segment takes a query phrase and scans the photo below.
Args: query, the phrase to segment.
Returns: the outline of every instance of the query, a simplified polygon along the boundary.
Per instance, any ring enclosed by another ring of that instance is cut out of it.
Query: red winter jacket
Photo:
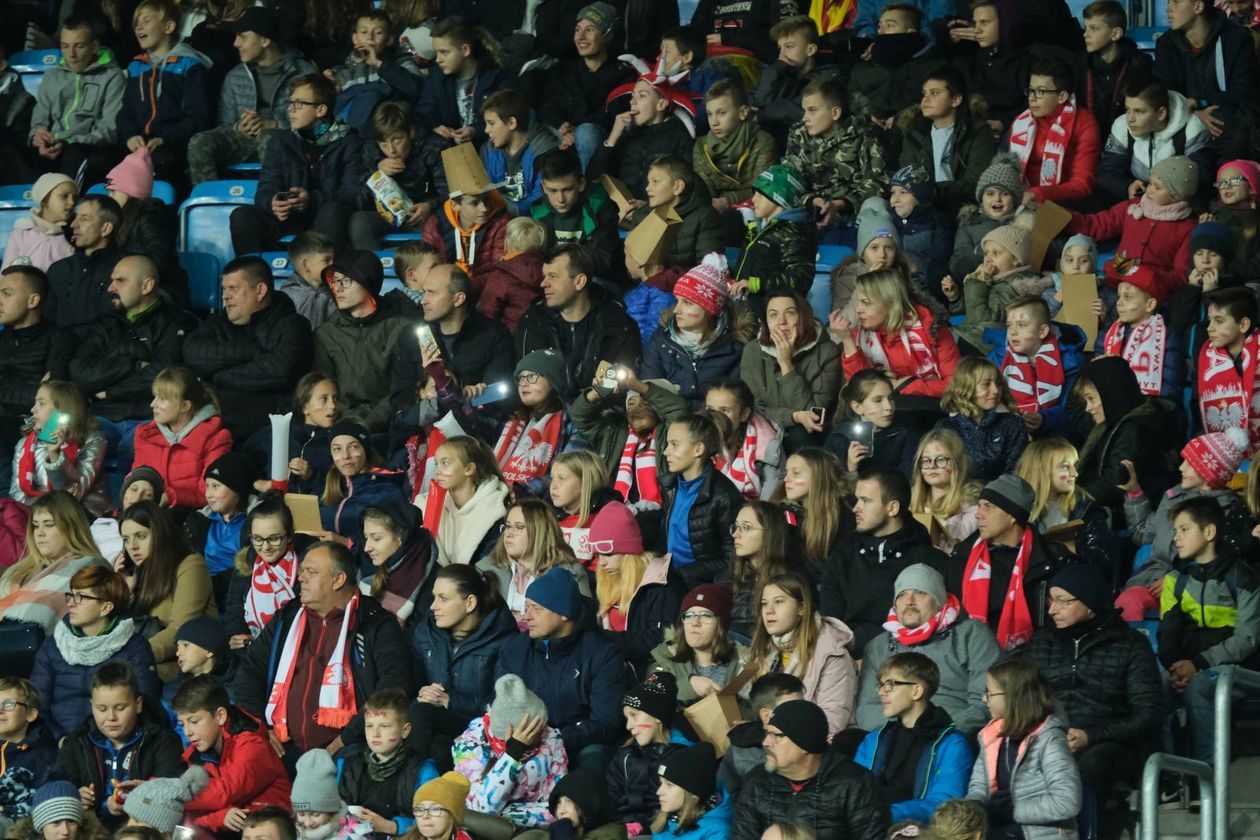
[[[1065,231],[1069,234],[1084,233],[1099,242],[1120,238],[1115,258],[1104,265],[1105,280],[1114,287],[1123,279],[1115,263],[1137,259],[1155,270],[1166,297],[1186,284],[1187,270],[1191,264],[1190,237],[1197,223],[1193,215],[1177,221],[1161,221],[1145,217],[1139,219],[1133,217],[1129,208],[1140,205],[1140,198],[1117,203],[1110,209],[1087,215],[1075,212]]]
[[[907,395],[919,395],[939,398],[943,395],[960,359],[960,352],[948,324],[942,324],[935,337],[936,365],[940,372],[941,378],[928,380],[916,379],[906,384],[901,393]],[[888,360],[889,370],[898,378],[914,375],[917,367],[905,342],[901,340],[900,333],[889,337],[882,328],[878,333],[880,343]],[[859,347],[853,355],[842,354],[842,362],[846,381],[860,371],[873,366]],[[920,321],[930,334],[935,318],[925,306],[916,303],[915,307]]]
[[[422,240],[437,249],[442,261],[461,264],[471,276],[475,271],[486,269],[501,261],[506,247],[506,227],[512,217],[502,206],[502,199],[497,192],[492,192],[488,201],[492,208],[492,214],[485,224],[471,231],[464,231],[458,227],[458,213],[452,199],[445,202],[437,212],[432,213],[422,228]],[[475,234],[472,240],[473,260],[468,260],[466,252],[462,260],[457,260],[456,255],[460,250],[456,245],[456,236],[462,237],[467,242],[470,234]]]
[[[165,484],[165,492],[171,507],[190,509],[199,508],[205,504],[205,484],[203,476],[210,464],[231,450],[233,442],[231,435],[211,408],[210,412],[203,411],[194,416],[191,426],[176,443],[171,444],[155,422],[146,422],[135,429],[135,458],[132,467],[149,466],[157,470]]]
[[[250,812],[268,805],[279,807],[286,812],[291,812],[291,784],[284,766],[271,746],[269,738],[259,721],[234,706],[222,731],[223,742],[218,764],[202,761],[191,744],[183,754],[184,761],[190,765],[195,761],[201,764],[211,778],[207,787],[185,806],[186,813],[193,818],[196,826],[215,832],[222,830],[225,817],[232,808],[240,808]]]
[[[513,335],[521,318],[541,292],[542,265],[543,261],[542,254],[535,252],[523,252],[476,272],[473,282],[474,288],[481,287],[476,310],[487,317],[502,322]]]
[[[19,561],[24,553],[27,526],[29,518],[29,508],[19,502],[4,498],[0,503],[0,572]]]
[[[1099,126],[1093,114],[1078,104],[1072,132],[1064,157],[1063,172],[1058,184],[1043,186],[1036,185],[1042,164],[1044,144],[1051,135],[1050,127],[1055,115],[1037,119],[1032,149],[1024,169],[1024,180],[1026,191],[1042,202],[1049,200],[1059,203],[1080,201],[1089,197],[1093,191],[1102,150],[1102,143]]]

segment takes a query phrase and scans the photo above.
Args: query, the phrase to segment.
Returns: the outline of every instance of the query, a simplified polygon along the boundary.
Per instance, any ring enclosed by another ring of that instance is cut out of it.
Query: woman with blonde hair
[[[1121,565],[1123,555],[1112,535],[1108,513],[1089,493],[1077,484],[1079,456],[1075,446],[1060,437],[1030,442],[1019,461],[1015,472],[1034,489],[1035,501],[1028,520],[1042,534],[1073,522],[1082,522],[1074,536],[1075,554],[1082,561],[1097,566],[1112,583],[1123,583],[1129,570]]]
[[[611,486],[606,464],[596,453],[588,449],[579,449],[561,453],[554,458],[550,475],[549,495],[565,540],[580,561],[589,569],[594,569],[593,556],[588,543],[591,524],[596,514],[608,503],[619,500],[619,495]]]
[[[589,598],[591,594],[587,573],[568,546],[549,506],[540,499],[529,497],[513,502],[502,519],[501,535],[488,555],[475,565],[478,570],[491,572],[497,580],[499,591],[523,632],[524,628],[525,594],[530,584],[554,567],[563,568],[573,576],[582,595]]]
[[[914,459],[915,469],[911,485],[911,514],[931,514],[941,527],[935,536],[934,546],[945,553],[951,553],[954,546],[974,533],[977,527],[978,497],[983,484],[968,479],[969,461],[962,441],[956,433],[945,429],[932,429],[921,438]]]
[[[496,547],[510,494],[493,454],[485,443],[469,436],[457,436],[444,441],[434,453],[434,476],[425,490],[413,502],[423,513],[423,524],[437,542],[440,564],[477,564]]]
[[[772,577],[762,588],[760,596],[760,619],[753,637],[750,662],[757,665],[759,676],[769,673],[788,673],[801,679],[804,685],[804,698],[819,706],[826,714],[831,736],[853,725],[857,682],[854,662],[847,649],[854,639],[852,631],[839,619],[823,616],[816,610],[813,590],[805,579],[794,573]]]
[[[62,489],[82,500],[93,516],[103,515],[109,508],[108,492],[98,479],[105,455],[106,441],[91,413],[81,390],[74,383],[52,380],[40,385],[36,392],[29,419],[15,447],[9,498],[27,505],[52,489]]]
[[[92,564],[105,564],[91,535],[89,521],[81,503],[66,491],[53,491],[37,498],[32,505],[27,524],[24,555],[0,577],[0,619],[39,625],[47,635],[69,611],[64,596],[73,575]]]
[[[679,840],[721,840],[729,836],[733,817],[733,796],[719,794],[717,787],[717,757],[712,745],[702,742],[665,756],[660,763],[657,796],[659,809],[650,826],[654,838],[675,838]]]
[[[941,401],[941,408],[949,414],[937,423],[936,428],[952,431],[962,440],[971,468],[969,477],[986,482],[1013,470],[1029,440],[1029,432],[1020,415],[1014,411],[1015,404],[1002,373],[994,363],[984,357],[969,357],[960,361]]]
[[[216,397],[192,370],[182,367],[165,369],[155,377],[152,387],[153,420],[136,427],[134,440],[135,452],[133,467],[150,466],[160,474],[165,486],[163,503],[173,508],[196,509],[205,503],[205,473],[210,464],[232,449],[232,436],[222,422]]]
[[[854,530],[854,518],[851,508],[842,501],[849,493],[839,460],[828,450],[806,446],[788,458],[779,496],[789,521],[798,527],[802,540],[804,562],[799,566],[811,580],[818,580],[834,545],[840,537]]]

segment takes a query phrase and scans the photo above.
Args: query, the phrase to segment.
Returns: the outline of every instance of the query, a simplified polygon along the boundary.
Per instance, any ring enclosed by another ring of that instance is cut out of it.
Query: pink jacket
[[[798,675],[804,684],[805,698],[822,708],[828,718],[830,737],[853,725],[857,684],[855,666],[848,649],[854,638],[852,631],[839,619],[824,616],[806,674]],[[763,665],[763,672],[772,671],[780,652],[773,647]]]
[[[18,220],[10,233],[4,254],[2,268],[7,268],[20,259],[24,259],[26,263],[41,270],[46,271],[52,263],[69,256],[73,253],[73,247],[64,234],[63,225],[53,226],[46,222],[28,216]]]

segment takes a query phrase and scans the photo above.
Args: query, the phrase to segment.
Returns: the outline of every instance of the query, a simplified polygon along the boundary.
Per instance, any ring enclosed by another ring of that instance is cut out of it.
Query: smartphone
[[[602,397],[607,397],[615,390],[618,385],[625,377],[626,373],[625,369],[618,365],[609,365],[605,370],[600,381],[599,385],[594,386],[594,390]]]
[[[430,327],[427,323],[422,323],[416,327],[415,332],[421,348],[428,346],[433,354],[440,356],[440,349]]]
[[[283,190],[285,191],[278,192],[275,197],[281,201],[287,201],[296,197],[296,193],[291,190]]]
[[[826,411],[825,407],[811,406],[810,411],[817,419],[820,424],[825,425]]]
[[[194,840],[195,834],[194,829],[181,825],[174,828],[172,834],[172,840]]]
[[[866,446],[873,452],[874,434],[874,426],[871,422],[862,420],[853,420],[845,424],[843,431],[851,440]]]
[[[44,425],[38,435],[38,441],[45,443],[53,443],[56,439],[56,433],[68,427],[71,419],[69,415],[55,410],[50,415],[49,419]]]
[[[489,384],[483,392],[470,400],[470,405],[474,407],[479,407],[509,398],[514,392],[512,384],[508,382],[499,382],[497,383]]]

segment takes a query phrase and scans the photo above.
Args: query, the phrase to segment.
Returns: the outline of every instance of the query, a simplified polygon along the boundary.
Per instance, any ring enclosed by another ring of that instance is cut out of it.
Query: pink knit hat
[[[701,264],[687,271],[676,283],[673,292],[676,297],[696,304],[711,316],[716,317],[720,314],[727,298],[730,277],[725,256],[714,252],[705,256]]]
[[[1241,159],[1236,159],[1221,164],[1217,171],[1217,180],[1221,179],[1221,173],[1227,168],[1236,168],[1249,185],[1254,200],[1260,198],[1260,164],[1254,161]]]
[[[1206,433],[1192,439],[1182,448],[1181,455],[1202,478],[1211,489],[1222,489],[1236,473],[1244,458],[1248,442],[1247,434],[1240,428],[1230,428],[1223,432]]]
[[[111,190],[119,190],[134,199],[141,200],[151,198],[154,180],[153,164],[147,147],[141,147],[127,156],[107,174],[106,183]]]
[[[622,502],[614,501],[608,503],[597,513],[590,526],[588,537],[588,544],[592,552],[598,555],[623,554],[639,554],[645,550],[639,526],[629,508]]]

